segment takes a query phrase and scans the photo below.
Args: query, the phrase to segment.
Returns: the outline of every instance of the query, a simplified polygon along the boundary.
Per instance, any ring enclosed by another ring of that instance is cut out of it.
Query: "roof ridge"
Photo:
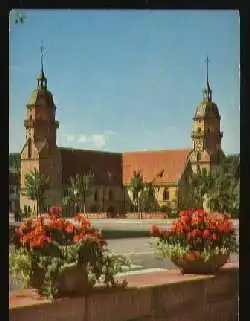
[[[104,151],[99,150],[85,149],[79,149],[68,147],[58,147],[59,150],[66,150],[70,151],[83,152],[92,152],[97,153],[110,154],[114,154],[118,155],[123,153],[116,152]]]
[[[146,150],[130,151],[124,152],[121,154],[136,153],[156,153],[171,152],[184,151],[188,151],[192,150],[191,146],[190,148],[184,148],[168,149],[163,149],[157,150],[153,149],[151,150],[147,150],[145,151]]]

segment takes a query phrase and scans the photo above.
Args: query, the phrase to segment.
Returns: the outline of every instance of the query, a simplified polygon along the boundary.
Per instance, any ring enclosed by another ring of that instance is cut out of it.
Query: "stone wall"
[[[178,270],[165,271],[136,275],[128,275],[126,278],[128,282],[128,288],[119,290],[97,288],[93,294],[86,298],[77,298],[71,299],[67,298],[50,302],[34,296],[32,298],[22,293],[19,298],[17,294],[10,295],[9,321],[25,321],[29,320],[44,321],[156,321],[229,321],[238,320],[238,267],[228,264],[216,276],[181,275]]]

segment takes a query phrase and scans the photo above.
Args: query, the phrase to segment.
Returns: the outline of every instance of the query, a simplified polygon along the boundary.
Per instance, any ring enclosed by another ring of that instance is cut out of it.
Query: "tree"
[[[21,158],[19,153],[10,153],[9,156],[9,171],[14,172],[19,172],[20,170],[21,162]]]
[[[144,184],[144,188],[140,195],[140,198],[139,203],[141,204],[141,208],[143,211],[148,212],[156,209],[157,207],[156,201],[155,198],[155,188],[153,184],[153,182],[145,182]]]
[[[240,181],[240,155],[231,155],[224,158],[221,166],[208,172],[204,169],[200,170],[199,166],[197,173],[193,174],[190,184],[191,185],[193,200],[195,201],[195,205],[199,208],[202,204],[205,196],[206,196],[209,207],[212,211],[224,212],[229,213],[234,216],[238,216],[239,212],[239,203]]]
[[[73,201],[75,205],[79,206],[79,210],[85,214],[86,212],[86,207],[87,197],[91,195],[93,190],[93,180],[94,176],[93,174],[89,172],[89,173],[82,175],[78,174],[77,173],[75,177],[70,177],[70,186],[68,189],[68,196],[65,197],[63,201],[65,205],[67,205],[71,202]]]
[[[213,193],[216,184],[218,173],[213,171],[208,171],[204,168],[200,169],[198,165],[197,172],[192,175],[190,184],[191,182],[192,197],[195,203],[195,206],[200,207],[202,207],[204,199],[204,196]]]
[[[135,171],[134,170],[133,175],[130,181],[129,188],[132,194],[132,200],[133,204],[135,207],[138,214],[139,214],[141,210],[140,205],[140,197],[142,192],[143,192],[145,185],[140,171]]]
[[[239,213],[239,205],[240,183],[240,155],[228,155],[224,160],[219,170],[217,182],[217,187],[214,192],[210,197],[211,208],[217,211],[230,213],[232,216],[237,217]]]
[[[24,23],[26,19],[26,15],[23,13],[16,13],[15,16],[15,24],[22,24]]]
[[[37,203],[36,212],[37,218],[39,214],[40,214],[44,204],[45,196],[46,191],[49,189],[49,178],[40,173],[36,168],[35,170],[30,172],[25,175],[25,186],[26,190],[24,193],[28,198],[34,201]]]

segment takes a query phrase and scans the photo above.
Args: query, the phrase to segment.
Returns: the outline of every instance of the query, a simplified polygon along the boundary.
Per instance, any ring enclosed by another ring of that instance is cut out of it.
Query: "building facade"
[[[50,188],[46,196],[47,205],[62,204],[63,197],[67,196],[67,192],[70,182],[70,178],[78,174],[83,175],[91,171],[94,176],[94,187],[93,192],[88,198],[86,203],[88,212],[108,212],[119,213],[129,211],[131,204],[131,196],[129,192],[129,186],[134,171],[140,171],[145,182],[153,182],[156,191],[155,198],[159,207],[168,206],[181,208],[186,206],[190,203],[189,183],[188,185],[190,175],[197,170],[197,165],[209,169],[219,165],[224,154],[221,149],[221,142],[222,134],[220,130],[220,123],[221,119],[217,105],[212,101],[212,92],[208,78],[203,93],[203,99],[196,109],[194,117],[191,137],[193,145],[191,148],[168,150],[137,152],[113,153],[89,150],[80,150],[58,147],[56,143],[56,134],[60,124],[56,119],[56,108],[52,94],[47,87],[47,81],[42,64],[40,73],[37,80],[37,87],[32,93],[26,107],[26,117],[24,121],[25,131],[25,142],[21,151],[20,204],[22,210],[26,205],[35,210],[37,204],[25,196],[25,176],[36,168],[41,173],[50,179]]]

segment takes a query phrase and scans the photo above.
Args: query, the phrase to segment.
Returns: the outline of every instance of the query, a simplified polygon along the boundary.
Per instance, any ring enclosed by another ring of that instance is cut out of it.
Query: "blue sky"
[[[126,151],[192,147],[190,135],[195,107],[200,103],[206,76],[205,58],[208,55],[211,62],[209,66],[210,81],[213,91],[213,99],[218,106],[222,117],[221,126],[224,133],[222,148],[227,153],[240,152],[240,86],[239,73],[240,51],[240,19],[237,11],[221,10],[189,11],[141,10],[27,10],[25,24],[20,25],[14,24],[14,16],[18,11],[12,11],[10,15],[10,138],[9,143],[10,152],[19,152],[23,146],[25,137],[23,123],[26,112],[26,105],[32,90],[36,88],[36,80],[40,67],[40,44],[42,39],[46,48],[44,66],[48,81],[48,88],[52,91],[57,108],[57,115],[60,125],[57,135],[58,146],[86,149],[99,149],[119,152]]]

